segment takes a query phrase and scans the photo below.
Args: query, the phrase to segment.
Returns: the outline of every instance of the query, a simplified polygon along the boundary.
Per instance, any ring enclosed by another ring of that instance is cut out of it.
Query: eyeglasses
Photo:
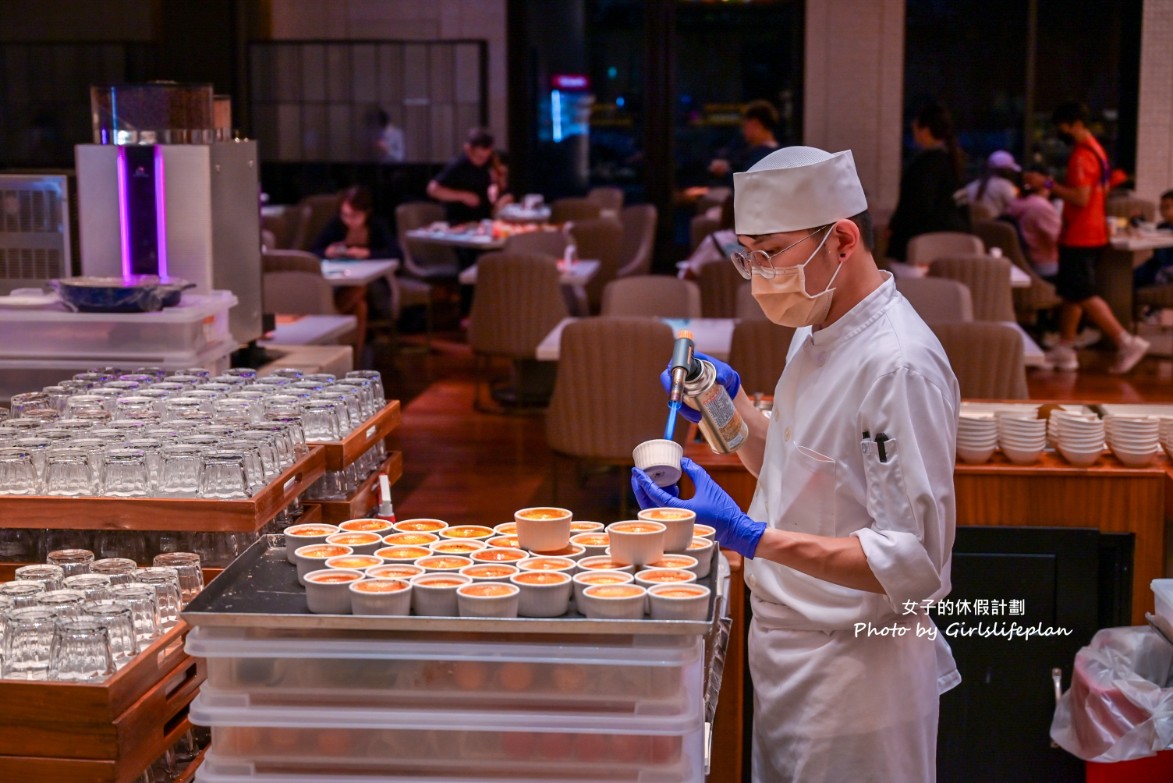
[[[770,253],[763,250],[743,251],[735,251],[730,254],[730,260],[744,279],[749,280],[755,271],[764,279],[773,279],[777,272],[773,263],[774,258],[781,255],[822,231],[830,228],[830,224],[815,229],[805,236],[785,247]]]

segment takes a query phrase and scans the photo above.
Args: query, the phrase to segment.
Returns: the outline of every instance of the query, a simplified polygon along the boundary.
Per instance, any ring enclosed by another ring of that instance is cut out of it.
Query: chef
[[[751,404],[734,369],[707,356],[751,431],[738,456],[759,481],[747,514],[698,465],[685,458],[682,467],[696,489],[690,500],[680,500],[676,486],[661,490],[638,468],[631,480],[641,506],[689,507],[716,529],[720,543],[743,554],[753,613],[748,650],[754,692],[753,780],[765,783],[915,783],[934,780],[939,695],[961,681],[948,646],[926,611],[948,592],[956,510],[952,477],[959,402],[958,384],[939,341],[873,260],[866,200],[850,151],[834,153],[802,146],[781,148],[735,178],[735,228],[742,249],[731,255],[767,319],[797,329],[767,418]]]

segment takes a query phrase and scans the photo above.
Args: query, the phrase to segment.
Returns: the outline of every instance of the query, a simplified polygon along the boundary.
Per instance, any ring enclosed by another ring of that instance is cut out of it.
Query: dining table
[[[1101,296],[1107,301],[1118,321],[1127,328],[1134,322],[1135,315],[1134,302],[1134,270],[1150,257],[1153,250],[1173,247],[1173,230],[1149,228],[1132,228],[1112,235],[1107,248],[1101,253],[1096,266],[1096,283]]]
[[[499,250],[504,248],[507,237],[481,232],[476,229],[457,229],[449,228],[443,229],[420,228],[407,231],[405,237],[420,242],[456,248],[462,248],[486,251]]]
[[[347,260],[332,260],[322,259],[321,266],[323,277],[333,286],[337,287],[350,286],[364,286],[380,278],[387,278],[392,277],[399,267],[399,261],[395,259]]]

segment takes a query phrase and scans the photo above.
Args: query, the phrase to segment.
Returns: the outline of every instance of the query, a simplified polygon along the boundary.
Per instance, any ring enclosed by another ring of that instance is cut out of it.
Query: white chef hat
[[[831,154],[815,147],[793,146],[779,149],[764,158],[744,173],[734,173],[734,196],[735,230],[737,234],[759,235],[815,228],[850,217],[867,210],[867,201],[856,171],[851,150]]]

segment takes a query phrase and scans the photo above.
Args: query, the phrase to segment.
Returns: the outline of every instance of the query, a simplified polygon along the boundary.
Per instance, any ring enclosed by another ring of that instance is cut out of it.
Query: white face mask
[[[811,295],[806,291],[805,268],[822,249],[831,232],[829,227],[821,241],[804,263],[791,267],[775,268],[775,276],[771,279],[760,278],[760,291],[756,283],[752,294],[768,319],[775,324],[792,327],[812,326],[821,324],[825,319],[830,307],[834,290],[831,286],[843,264],[838,265],[824,290],[820,294]]]

